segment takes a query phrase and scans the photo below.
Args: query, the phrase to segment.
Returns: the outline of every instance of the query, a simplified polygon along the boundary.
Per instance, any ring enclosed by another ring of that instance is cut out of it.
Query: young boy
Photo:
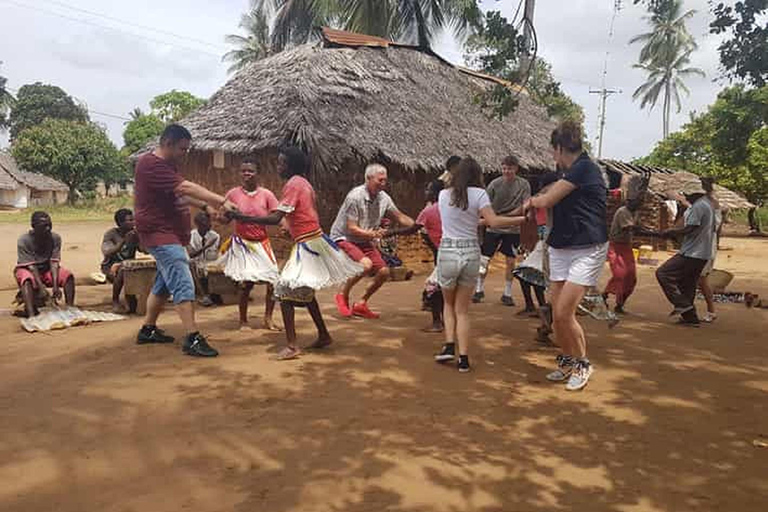
[[[38,211],[31,216],[31,230],[18,238],[17,246],[17,264],[15,268],[15,274],[20,294],[25,306],[26,313],[29,318],[39,314],[37,297],[47,295],[46,287],[51,287],[53,303],[57,304],[62,295],[61,289],[63,288],[66,306],[70,307],[74,305],[75,295],[75,283],[74,276],[66,269],[60,266],[62,240],[60,236],[52,231],[52,222],[50,217],[46,212]]]
[[[122,266],[124,261],[135,259],[137,251],[139,247],[138,236],[135,229],[135,223],[133,213],[129,208],[118,209],[114,216],[116,227],[111,228],[104,234],[101,249],[104,258],[101,264],[101,271],[113,285],[112,301],[114,313],[120,314],[127,312],[120,301],[120,297],[124,282]],[[137,306],[135,297],[127,298],[129,312],[135,312]]]
[[[192,231],[187,251],[189,255],[191,267],[203,294],[200,304],[205,307],[212,306],[214,302],[209,293],[207,263],[218,260],[218,255],[220,239],[220,235],[211,229],[211,220],[209,215],[204,211],[199,211],[194,218],[196,229]]]

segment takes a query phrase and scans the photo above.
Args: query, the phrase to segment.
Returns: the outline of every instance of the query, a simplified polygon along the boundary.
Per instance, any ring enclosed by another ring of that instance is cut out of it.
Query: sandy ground
[[[722,305],[718,322],[695,330],[669,325],[668,308],[648,268],[641,269],[639,290],[630,303],[631,314],[614,330],[587,318],[595,375],[585,392],[570,394],[543,379],[556,353],[533,342],[535,323],[494,302],[502,286],[497,274],[489,283],[489,303],[473,306],[474,329],[473,372],[465,376],[430,360],[441,338],[419,332],[428,315],[418,310],[421,280],[386,285],[374,304],[385,314],[381,321],[342,321],[333,317],[331,294],[320,295],[336,345],[324,352],[281,363],[270,360],[283,341],[281,333],[238,333],[234,306],[200,312],[203,329],[223,355],[215,360],[197,360],[182,356],[178,346],[137,347],[134,342],[140,319],[34,335],[22,333],[16,318],[0,317],[4,356],[0,361],[0,511],[90,511],[368,511],[397,510],[417,512],[589,510],[626,512],[763,511],[768,497],[768,448],[754,447],[753,440],[768,440],[768,310],[752,311],[739,304]],[[718,266],[737,273],[731,289],[768,292],[767,241],[728,239]],[[65,241],[65,262],[79,274],[93,271],[101,229],[91,224],[59,226]],[[99,308],[108,302],[109,287],[80,287],[79,304]],[[298,313],[301,340],[310,342],[313,332],[306,312]],[[0,253],[0,263],[8,269],[14,257],[10,242]],[[181,336],[179,322],[169,313],[163,323],[173,335]],[[20,230],[0,225],[7,241]],[[7,304],[13,292],[3,291],[0,304]],[[259,292],[252,309],[262,309]]]

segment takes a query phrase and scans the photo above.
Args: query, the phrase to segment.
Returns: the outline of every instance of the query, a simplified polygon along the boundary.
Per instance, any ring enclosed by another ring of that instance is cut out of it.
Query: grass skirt
[[[363,273],[364,267],[351,259],[326,235],[321,232],[317,232],[297,240],[283,269],[275,289],[275,294],[278,299],[302,303],[311,302],[314,298],[314,291],[341,285],[351,278]]]
[[[236,282],[275,283],[279,280],[279,271],[275,257],[268,239],[261,241],[255,241],[245,240],[235,234],[227,243],[228,245],[218,262],[226,276]]]

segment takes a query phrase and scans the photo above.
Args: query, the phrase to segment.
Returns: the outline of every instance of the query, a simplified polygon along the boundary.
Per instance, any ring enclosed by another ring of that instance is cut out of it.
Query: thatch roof
[[[321,167],[332,168],[350,157],[363,160],[388,159],[411,169],[440,169],[450,154],[471,155],[488,171],[496,171],[505,155],[516,154],[526,168],[547,169],[553,167],[548,140],[554,125],[544,109],[534,104],[526,94],[519,94],[520,106],[502,121],[491,119],[473,100],[479,92],[495,83],[480,74],[465,72],[428,51],[406,46],[352,38],[350,43],[337,36],[333,40],[327,38],[318,45],[303,45],[254,63],[239,72],[202,107],[181,122],[192,132],[194,149],[245,154],[278,147],[288,142],[305,144]]]
[[[7,170],[6,172],[6,167],[15,166],[15,163],[11,157],[6,153],[0,151],[0,190],[16,190],[19,188],[19,184]]]
[[[5,188],[2,186],[3,180],[3,175],[9,176],[17,185],[9,190],[15,190],[20,184],[36,190],[68,192],[69,190],[68,186],[61,182],[55,179],[42,174],[23,171],[19,168],[14,158],[7,152],[0,151],[0,189]]]
[[[700,176],[689,172],[661,167],[634,164],[613,160],[599,160],[600,164],[609,172],[614,172],[629,175],[640,174],[644,172],[650,172],[649,190],[660,198],[666,199],[669,192],[684,189],[685,185],[700,180]],[[748,209],[755,206],[737,193],[719,185],[715,185],[715,196],[720,204],[729,209]]]

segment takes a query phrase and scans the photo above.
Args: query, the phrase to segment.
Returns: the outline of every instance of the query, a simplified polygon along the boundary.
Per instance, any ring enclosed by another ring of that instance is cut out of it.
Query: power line
[[[612,95],[621,93],[621,89],[607,89],[606,85],[608,69],[608,63],[610,55],[611,45],[613,39],[615,23],[619,13],[622,8],[622,0],[614,0],[614,6],[612,16],[609,27],[609,31],[603,71],[601,83],[601,87],[598,91],[590,89],[590,94],[599,94],[601,98],[599,109],[599,124],[598,147],[598,159],[602,158],[602,151],[604,136],[604,130],[606,122],[606,114],[607,98]]]
[[[67,15],[39,7],[35,7],[12,0],[0,0],[0,2],[4,2],[15,6],[55,16],[86,25],[97,27],[103,29],[108,30],[146,41],[178,48],[215,57],[218,59],[222,55],[213,53],[209,51],[191,47],[168,41],[141,35],[117,28],[101,24],[88,20]]]
[[[98,17],[125,25],[137,28],[167,35],[179,39],[185,40],[210,47],[218,50],[227,51],[223,47],[210,42],[178,34],[155,27],[140,24],[93,11],[73,6],[54,0],[41,0],[47,3],[55,5],[65,9],[82,13],[92,16]]]
[[[117,119],[125,121],[131,121],[132,119],[127,117],[115,114],[107,113],[94,110],[90,109],[86,106],[85,108],[89,114],[105,117]],[[11,91],[14,95],[18,95],[19,90],[14,88],[6,87],[6,90]]]

